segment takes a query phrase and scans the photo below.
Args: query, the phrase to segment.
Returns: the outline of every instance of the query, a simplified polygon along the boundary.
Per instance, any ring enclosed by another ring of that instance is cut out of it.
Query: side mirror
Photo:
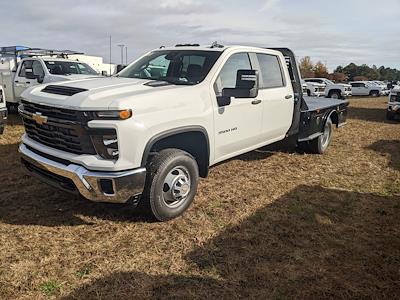
[[[35,75],[36,79],[39,84],[43,83],[44,79],[44,76],[42,75]]]
[[[103,76],[108,76],[108,75],[107,71],[102,71],[101,74]]]
[[[123,65],[119,64],[118,66],[117,64],[116,71],[118,73],[123,70],[126,66],[127,65]]]
[[[257,70],[238,70],[237,73],[236,88],[224,88],[222,92],[223,97],[246,98],[255,98],[258,96],[259,86],[259,76]]]

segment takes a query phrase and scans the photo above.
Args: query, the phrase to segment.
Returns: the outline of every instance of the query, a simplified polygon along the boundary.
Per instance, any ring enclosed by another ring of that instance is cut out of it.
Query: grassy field
[[[400,124],[385,121],[386,98],[351,99],[347,126],[335,131],[331,147],[326,155],[310,155],[280,151],[274,152],[258,151],[247,154],[212,168],[209,178],[201,181],[198,194],[191,209],[182,218],[166,223],[150,223],[142,219],[139,212],[128,206],[119,206],[86,202],[47,186],[25,174],[19,162],[17,148],[23,129],[17,117],[10,118],[5,134],[0,139],[0,299],[35,299],[47,298],[76,299],[189,298],[262,298],[275,299],[300,298],[400,298]]]

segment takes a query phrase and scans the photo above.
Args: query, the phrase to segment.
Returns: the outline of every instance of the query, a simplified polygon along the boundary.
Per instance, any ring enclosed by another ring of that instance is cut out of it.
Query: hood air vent
[[[87,91],[87,89],[78,88],[74,87],[65,86],[55,85],[49,85],[42,89],[42,92],[54,94],[69,96],[72,96],[79,93]]]

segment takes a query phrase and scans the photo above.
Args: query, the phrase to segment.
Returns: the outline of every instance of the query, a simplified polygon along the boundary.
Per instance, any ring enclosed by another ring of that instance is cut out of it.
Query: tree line
[[[306,56],[300,60],[300,70],[303,78],[321,77],[330,79],[336,82],[367,80],[396,81],[400,81],[400,70],[389,68],[383,67],[385,66],[378,67],[374,65],[371,67],[365,64],[359,65],[352,63],[344,67],[343,66],[339,66],[335,69],[333,73],[329,73],[326,65],[320,61],[313,63],[310,58],[311,57]]]

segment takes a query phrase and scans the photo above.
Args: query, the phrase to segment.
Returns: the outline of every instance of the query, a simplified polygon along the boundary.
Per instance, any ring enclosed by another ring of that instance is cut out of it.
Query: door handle
[[[31,83],[28,81],[24,83],[29,84]]]
[[[251,102],[251,104],[256,105],[261,103],[262,101],[258,99],[254,100]]]
[[[19,81],[17,80],[15,80],[15,83],[19,83]]]
[[[294,96],[291,95],[287,95],[286,97],[285,95],[285,99],[290,99]]]

